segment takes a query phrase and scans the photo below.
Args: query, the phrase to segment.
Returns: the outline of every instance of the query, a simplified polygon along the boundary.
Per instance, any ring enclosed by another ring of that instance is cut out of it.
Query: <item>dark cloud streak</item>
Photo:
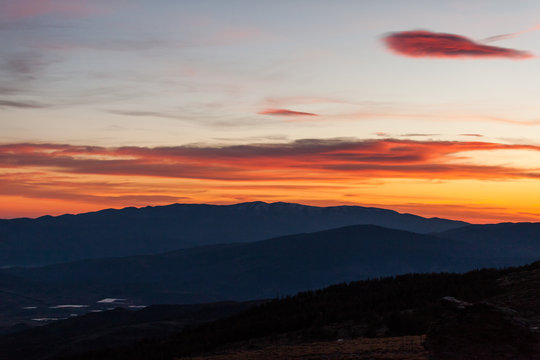
[[[162,112],[152,111],[139,111],[125,110],[127,111],[121,110],[106,110],[106,112],[117,115],[129,116],[134,117],[155,117],[171,119],[183,119],[180,117],[168,114]]]
[[[9,108],[30,109],[37,109],[46,108],[50,106],[51,105],[44,104],[28,101],[23,101],[1,100],[0,98],[0,108]]]
[[[483,137],[485,136],[481,134],[471,133],[466,133],[462,134],[458,134],[461,136],[476,137]]]

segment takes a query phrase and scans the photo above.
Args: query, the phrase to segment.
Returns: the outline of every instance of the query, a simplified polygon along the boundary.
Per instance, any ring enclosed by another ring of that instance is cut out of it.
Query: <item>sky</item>
[[[443,217],[479,223],[540,220],[540,1],[397,1],[293,0],[264,1],[0,0],[0,219],[85,212],[108,208],[186,203],[229,204],[250,201],[281,201],[317,205],[355,205],[379,207],[431,217]]]

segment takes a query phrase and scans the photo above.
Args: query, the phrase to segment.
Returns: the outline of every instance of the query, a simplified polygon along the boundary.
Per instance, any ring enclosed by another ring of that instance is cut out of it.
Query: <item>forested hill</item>
[[[205,325],[187,328],[175,336],[141,342],[135,345],[104,351],[82,354],[72,359],[146,360],[179,358],[204,353],[221,352],[228,348],[262,347],[268,344],[285,344],[359,337],[377,337],[425,334],[432,323],[438,319],[443,311],[440,298],[451,296],[471,302],[493,299],[509,299],[517,289],[505,287],[500,279],[510,277],[518,279],[524,274],[540,270],[540,262],[529,266],[499,270],[494,269],[474,271],[464,274],[414,274],[335,285],[318,291],[300,293],[296,296],[277,299],[228,318],[215,321]],[[524,295],[537,290],[521,285],[520,290]],[[529,307],[529,311],[540,308],[536,302]]]

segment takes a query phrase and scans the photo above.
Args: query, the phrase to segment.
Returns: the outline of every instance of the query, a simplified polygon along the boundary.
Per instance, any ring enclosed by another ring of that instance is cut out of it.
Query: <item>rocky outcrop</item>
[[[538,321],[522,317],[517,311],[484,302],[472,304],[451,297],[447,297],[442,299],[444,309],[439,320],[432,325],[426,339],[425,346],[430,355],[430,360],[465,360],[482,359],[497,360],[501,359],[528,360],[540,359],[540,335]]]

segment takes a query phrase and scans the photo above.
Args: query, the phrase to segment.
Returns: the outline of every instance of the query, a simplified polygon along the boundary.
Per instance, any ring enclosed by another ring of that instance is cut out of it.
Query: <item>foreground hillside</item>
[[[436,218],[429,219],[409,214],[401,214],[391,210],[353,206],[317,207],[297,204],[253,202],[233,205],[177,204],[166,206],[101,210],[97,212],[76,215],[46,216],[35,219],[0,220],[0,266],[31,266],[65,262],[83,259],[122,256],[153,254],[190,247],[212,244],[256,241],[289,234],[318,231],[350,225],[368,224],[421,233],[440,232],[468,224],[462,222]]]
[[[0,359],[40,360],[75,359],[169,360],[174,358],[208,360],[281,358],[304,359],[383,359],[424,360],[427,355],[424,344],[432,360],[484,359],[499,360],[510,358],[524,360],[540,359],[540,262],[517,268],[477,270],[463,274],[414,274],[342,284],[258,304],[212,304],[189,307],[153,307],[135,312],[120,310],[88,315],[0,337]],[[238,313],[204,324],[172,329],[166,327],[166,319],[189,323],[188,319],[210,320],[210,316],[227,316],[227,310]]]
[[[66,320],[53,322],[48,325],[14,332],[0,337],[0,359],[46,359],[53,358],[63,355],[126,345],[147,338],[166,337],[180,332],[187,325],[194,325],[207,322],[226,317],[263,303],[263,301],[238,303],[230,302],[189,305],[152,305],[141,310],[135,311],[119,307],[109,311],[90,313],[82,316],[70,317]]]
[[[454,274],[439,274],[409,275],[336,285],[318,291],[301,293],[293,297],[277,299],[233,316],[200,326],[187,328],[175,335],[147,340],[118,349],[76,355],[82,359],[169,359],[175,356],[193,356],[204,353],[247,347],[263,347],[282,344],[296,344],[317,341],[331,341],[342,338],[420,335],[426,332],[430,322],[437,314],[441,297],[452,295],[472,302],[502,294],[502,289],[498,287],[496,279],[507,272],[494,270],[481,270],[462,275]],[[77,349],[77,344],[86,344],[85,349],[92,345],[96,350],[103,346],[99,335],[110,332],[114,327],[108,325],[107,312],[100,317],[103,325],[98,332],[84,326],[86,316],[32,330],[16,333],[0,338],[0,345],[4,350],[4,358],[9,359],[16,354],[18,359],[54,359],[61,355],[60,348],[67,356]],[[148,324],[154,323],[160,316],[155,314],[147,319]],[[18,344],[13,348],[8,344]]]
[[[432,360],[512,359],[527,360],[540,359],[540,303],[539,299],[540,261],[529,266],[499,270],[483,270],[462,274],[437,274],[411,275],[339,285],[315,292],[301,293],[296,296],[270,302],[231,317],[197,327],[188,328],[178,335],[108,351],[80,354],[78,359],[155,359],[186,358],[203,355],[210,359],[216,354],[221,354],[215,359],[266,359],[262,354],[283,354],[287,351],[293,351],[293,358],[326,359],[330,358],[399,359],[425,359],[426,354],[410,336],[427,334],[425,345]],[[370,342],[345,342],[341,351],[331,344],[327,350],[322,349],[320,341],[331,341],[341,343],[340,339],[367,338],[385,338],[401,336],[401,344],[389,339],[370,349],[364,346]]]
[[[252,349],[236,349],[224,352],[220,354],[204,355],[184,358],[188,360],[272,360],[279,359],[302,360],[328,359],[339,360],[356,360],[360,359],[379,360],[428,360],[428,352],[423,348],[424,336],[405,336],[403,337],[369,338],[341,339],[331,341],[292,345],[274,345]]]

